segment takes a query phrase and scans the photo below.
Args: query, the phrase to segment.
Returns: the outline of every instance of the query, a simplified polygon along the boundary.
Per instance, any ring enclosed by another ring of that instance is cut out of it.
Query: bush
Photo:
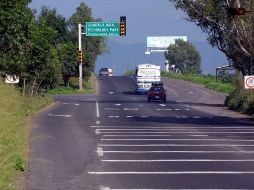
[[[254,91],[252,90],[248,90],[244,89],[243,82],[243,77],[240,75],[238,75],[236,80],[235,81],[235,88],[227,97],[225,101],[225,105],[230,109],[244,113],[249,114],[254,114],[254,105],[253,107],[254,101]]]

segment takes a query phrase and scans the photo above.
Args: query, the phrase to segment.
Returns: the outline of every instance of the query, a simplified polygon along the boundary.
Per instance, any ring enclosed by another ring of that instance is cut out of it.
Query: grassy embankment
[[[182,80],[183,80],[199,84],[204,85],[206,88],[211,89],[215,91],[225,93],[229,93],[234,89],[234,85],[231,83],[224,83],[219,80],[216,83],[216,79],[215,76],[205,76],[189,74],[180,74],[168,72],[163,72],[162,71],[161,76],[166,77]]]
[[[22,173],[26,169],[26,165],[28,156],[28,143],[29,127],[27,123],[29,118],[34,115],[43,107],[51,102],[51,98],[47,97],[22,97],[20,92],[16,89],[10,86],[5,84],[0,79],[0,189],[7,190],[17,189],[20,185],[20,181],[17,181],[15,177]]]
[[[41,109],[52,102],[52,98],[50,96],[26,97],[21,96],[20,91],[8,85],[4,84],[0,77],[0,190],[13,190],[20,189],[23,183],[23,171],[25,171],[28,159],[29,150],[28,146],[29,138],[30,131],[32,127],[29,123],[30,118],[38,113],[40,109]],[[61,87],[54,89],[49,92],[52,94],[77,93],[91,93],[95,92],[95,82],[96,84],[95,76],[92,76],[88,83],[84,83],[84,89],[80,92],[78,89],[78,80],[73,78],[71,84],[74,87],[67,88]]]

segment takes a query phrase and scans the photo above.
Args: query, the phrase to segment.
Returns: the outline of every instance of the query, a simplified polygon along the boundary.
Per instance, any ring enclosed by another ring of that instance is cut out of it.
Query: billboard
[[[174,44],[175,44],[175,40],[178,39],[182,39],[183,41],[187,41],[187,36],[161,36],[159,37],[147,37],[147,48],[168,48],[169,45]]]

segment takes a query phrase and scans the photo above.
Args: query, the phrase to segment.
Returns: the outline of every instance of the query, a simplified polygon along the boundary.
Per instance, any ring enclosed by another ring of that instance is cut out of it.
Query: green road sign
[[[119,36],[120,34],[120,23],[118,22],[86,22],[86,36]]]

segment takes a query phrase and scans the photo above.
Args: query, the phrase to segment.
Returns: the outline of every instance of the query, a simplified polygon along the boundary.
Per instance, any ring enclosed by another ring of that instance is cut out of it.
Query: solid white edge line
[[[190,129],[238,129],[236,130],[245,129],[250,129],[254,130],[254,127],[172,127],[164,126],[160,127],[154,126],[103,126],[101,127],[108,128],[158,128],[175,129],[179,129],[183,130]],[[99,127],[97,126],[89,126],[93,128],[94,127]]]
[[[103,138],[99,140],[104,141],[148,141],[146,140],[153,141],[227,141],[244,142],[254,142],[254,140],[248,140],[232,139],[107,139]]]
[[[238,153],[253,154],[254,152],[254,151],[244,151],[240,150],[238,151],[103,151],[103,153],[119,153],[136,154],[153,153],[202,153],[200,154],[207,153],[220,153],[224,154],[229,153]]]
[[[107,172],[100,172],[88,171],[88,174],[105,175],[111,175],[120,174],[118,175],[124,174],[122,175],[131,174],[139,174],[144,175],[142,174],[157,175],[181,175],[198,174],[214,174],[218,175],[225,174],[231,174],[235,175],[240,174],[254,174],[254,171],[191,171],[167,172],[158,172],[160,171],[154,172],[141,172],[131,171]]]
[[[175,189],[177,188],[171,189],[173,188],[167,189],[153,189],[155,188],[151,189],[112,189],[109,187],[105,187],[101,186],[100,189],[101,190],[252,190],[250,189],[203,189],[205,188],[199,189]]]
[[[103,137],[169,137],[173,135],[137,135],[133,134],[135,135],[103,135]]]
[[[211,134],[218,134],[216,133],[223,134],[254,134],[254,132],[175,132],[171,131],[155,132],[157,131],[151,132],[144,131],[142,132],[138,131],[128,132],[124,132],[124,129],[123,132],[121,130],[117,132],[111,131],[113,132],[103,132],[103,130],[105,131],[106,129],[97,129],[100,130],[102,134],[200,134],[204,133]]]
[[[103,162],[254,162],[254,160],[222,160],[216,159],[218,160],[214,159],[176,159],[178,160],[170,159],[160,159],[156,160],[100,160]]]
[[[99,108],[99,104],[97,100],[96,103],[96,114],[98,119],[100,116]]]
[[[106,147],[222,147],[220,146],[225,147],[254,147],[254,145],[241,145],[232,144],[234,145],[224,144],[212,144],[202,145],[186,144],[147,144],[141,145],[125,144],[99,144],[99,146]]]

